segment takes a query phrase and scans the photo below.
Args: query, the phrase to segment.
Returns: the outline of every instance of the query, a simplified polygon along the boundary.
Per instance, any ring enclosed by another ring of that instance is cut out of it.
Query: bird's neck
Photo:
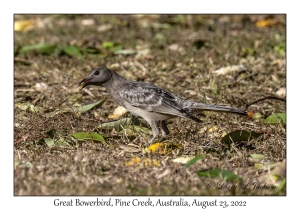
[[[109,72],[111,73],[111,78],[106,82],[102,84],[103,86],[107,88],[107,87],[115,89],[115,90],[126,81],[128,81],[125,78],[113,71]]]

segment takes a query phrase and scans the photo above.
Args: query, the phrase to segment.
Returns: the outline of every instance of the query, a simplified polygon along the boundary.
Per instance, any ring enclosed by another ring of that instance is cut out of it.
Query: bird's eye
[[[98,75],[99,73],[99,71],[95,71],[94,75]]]

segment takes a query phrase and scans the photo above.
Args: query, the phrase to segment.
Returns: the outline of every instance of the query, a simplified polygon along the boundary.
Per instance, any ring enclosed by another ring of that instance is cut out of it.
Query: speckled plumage
[[[128,81],[119,86],[119,93],[121,97],[133,106],[150,112],[154,112],[163,114],[168,115],[183,117],[194,120],[200,123],[200,120],[192,116],[182,108],[180,106],[177,102],[175,97],[169,92],[154,85],[146,83],[140,82]]]
[[[166,120],[176,117],[182,117],[193,120],[197,122],[202,122],[197,118],[191,115],[194,113],[200,113],[205,110],[234,113],[235,114],[246,115],[245,111],[236,108],[213,105],[209,105],[186,100],[175,96],[168,91],[151,84],[127,80],[116,73],[104,67],[100,67],[94,70],[93,70],[91,74],[80,82],[81,87],[83,88],[89,85],[93,85],[104,86],[114,99],[121,105],[134,114],[144,118],[150,125],[154,136],[146,143],[149,144],[159,135],[159,125],[161,122],[162,132],[163,135],[167,135],[169,131],[166,124]]]

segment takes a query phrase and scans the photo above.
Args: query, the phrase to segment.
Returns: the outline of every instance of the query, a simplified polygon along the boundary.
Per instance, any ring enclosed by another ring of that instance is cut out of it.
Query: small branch
[[[246,109],[248,109],[248,107],[254,104],[267,99],[273,99],[282,101],[286,102],[286,99],[275,96],[268,96],[263,98],[262,98],[254,101],[250,103],[246,104]]]

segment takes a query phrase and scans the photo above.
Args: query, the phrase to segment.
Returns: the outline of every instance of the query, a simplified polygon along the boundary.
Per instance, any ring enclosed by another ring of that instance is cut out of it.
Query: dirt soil
[[[264,119],[275,113],[286,113],[286,102],[279,100],[269,99],[258,102],[248,107],[249,116],[245,117],[227,113],[205,112],[206,117],[199,116],[204,123],[198,123],[178,118],[169,121],[170,134],[161,143],[146,149],[144,145],[152,136],[147,125],[126,126],[120,129],[102,129],[101,124],[127,118],[131,119],[137,116],[127,113],[114,119],[108,118],[118,106],[102,87],[91,86],[79,91],[79,82],[98,66],[105,66],[117,72],[128,79],[152,83],[186,99],[211,104],[225,105],[245,109],[248,103],[267,96],[285,97],[286,77],[285,51],[286,35],[286,17],[282,15],[15,15],[15,21],[19,28],[15,28],[14,104],[14,195],[21,195],[280,195],[286,195],[285,178],[286,140],[286,124],[282,122],[276,123],[266,123]],[[229,143],[222,140],[225,135],[236,130],[254,131],[260,137],[243,139],[235,139]],[[78,140],[72,135],[80,132],[95,132],[104,137],[106,143],[95,140]],[[232,172],[241,179],[233,181],[221,173],[215,177],[211,175],[206,176],[198,172],[217,168],[222,172]],[[93,109],[83,112],[78,112],[78,107],[105,99],[106,101]],[[44,49],[26,50],[26,46],[31,46],[39,43],[51,45]],[[204,155],[202,159],[187,167],[186,162],[197,155]]]

